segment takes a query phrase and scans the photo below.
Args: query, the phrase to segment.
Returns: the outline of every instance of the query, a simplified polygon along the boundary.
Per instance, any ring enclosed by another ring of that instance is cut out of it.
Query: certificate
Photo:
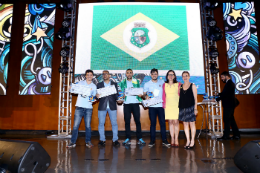
[[[71,93],[78,94],[85,96],[90,96],[91,94],[91,90],[93,89],[88,86],[84,85],[74,84],[72,83],[70,91]]]
[[[143,88],[126,88],[125,91],[125,95],[128,96],[132,96],[143,95]]]
[[[143,100],[142,103],[144,107],[147,107],[158,104],[163,102],[163,100],[159,97],[154,97],[152,98],[147,100]]]
[[[105,97],[110,95],[117,94],[117,89],[116,91],[115,85],[110,85],[110,86],[98,89],[97,90],[97,94],[99,94],[99,98]]]

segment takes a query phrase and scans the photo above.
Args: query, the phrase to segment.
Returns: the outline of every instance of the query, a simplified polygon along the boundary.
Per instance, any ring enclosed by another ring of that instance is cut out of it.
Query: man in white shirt
[[[88,96],[78,95],[77,99],[75,112],[74,117],[74,122],[71,140],[70,144],[66,147],[70,148],[76,146],[76,142],[78,135],[78,131],[80,123],[83,117],[84,117],[85,125],[85,140],[86,146],[90,148],[94,146],[93,145],[91,142],[91,121],[93,109],[91,100],[90,102]],[[75,84],[82,85],[84,85],[91,88],[91,96],[95,96],[96,94],[96,85],[92,82],[93,76],[94,75],[92,70],[86,70],[85,74],[86,78],[86,80],[81,81]]]

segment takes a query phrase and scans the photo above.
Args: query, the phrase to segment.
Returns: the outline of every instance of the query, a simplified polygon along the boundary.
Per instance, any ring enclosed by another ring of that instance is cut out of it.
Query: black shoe
[[[184,149],[189,149],[190,142],[189,145],[185,146],[184,145]]]
[[[117,139],[114,143],[113,141],[113,145],[117,147],[121,145],[120,144]]]
[[[171,144],[167,142],[169,141],[166,140],[162,142],[162,145],[168,147],[170,147]]]
[[[105,141],[100,141],[98,144],[98,146],[100,146],[104,147],[106,143]]]
[[[240,136],[232,136],[231,139],[234,140],[239,140],[240,138]]]
[[[149,146],[150,148],[154,146],[155,144],[156,143],[152,141],[148,144],[148,148]]]
[[[186,150],[187,149],[193,149],[195,147],[195,143],[193,146],[187,146]]]
[[[222,136],[221,138],[217,138],[217,140],[221,141],[224,140],[230,140],[231,138],[230,137],[226,137]]]

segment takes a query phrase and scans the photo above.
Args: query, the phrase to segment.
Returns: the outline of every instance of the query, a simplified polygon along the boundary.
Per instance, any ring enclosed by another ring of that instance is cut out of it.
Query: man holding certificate
[[[151,140],[148,146],[152,148],[155,144],[156,130],[156,126],[157,116],[158,114],[158,118],[160,125],[161,130],[162,144],[165,146],[170,146],[170,145],[167,140],[166,135],[165,115],[164,109],[162,103],[158,103],[158,104],[150,106],[149,109],[149,117],[151,122],[150,126],[150,130]],[[162,87],[164,83],[164,81],[160,79],[158,79],[158,70],[156,69],[152,69],[150,73],[151,73],[151,77],[152,79],[146,83],[145,82],[144,89],[144,94],[146,97],[146,99],[150,99],[148,95],[154,95],[151,97],[157,97],[161,99],[162,99]]]
[[[141,102],[142,101],[141,96],[142,98],[142,94],[137,95],[133,96],[132,94],[134,93],[131,93],[131,95],[125,96],[124,101],[124,117],[125,123],[126,139],[123,143],[123,145],[129,145],[131,144],[130,139],[131,141],[131,133],[130,126],[131,114],[133,111],[133,115],[136,125],[136,134],[138,141],[139,142],[136,144],[143,145],[147,144],[143,141],[142,136],[141,126],[140,119],[140,111],[139,102]],[[126,79],[122,80],[119,84],[120,89],[121,89],[124,93],[126,89],[135,88],[140,88],[140,85],[138,80],[134,78],[133,77],[133,73],[132,69],[127,69],[126,72]],[[128,94],[126,93],[125,93],[126,95]]]
[[[81,81],[76,84],[79,85],[83,85],[89,87],[91,90],[90,95],[88,95],[78,94],[76,105],[76,107],[74,117],[74,122],[71,140],[70,144],[66,147],[70,148],[76,146],[76,142],[78,135],[78,131],[80,123],[83,117],[84,117],[85,125],[85,142],[87,147],[91,148],[93,145],[91,142],[91,121],[93,108],[90,99],[91,98],[96,95],[96,85],[92,82],[93,76],[93,71],[91,70],[86,70],[85,74],[86,78],[86,80]]]
[[[108,88],[112,86],[114,86],[116,90],[116,93],[111,95],[107,95],[110,92],[108,91],[107,90],[108,93],[104,93],[105,97],[102,97],[102,93],[97,92],[97,93],[96,97],[101,99],[100,100],[98,108],[98,112],[99,124],[98,128],[100,137],[100,142],[97,144],[100,146],[105,146],[106,142],[105,135],[105,130],[104,126],[107,112],[108,112],[110,119],[112,127],[113,137],[113,145],[116,146],[120,146],[120,144],[118,141],[118,134],[117,115],[117,106],[116,102],[118,98],[118,90],[117,83],[110,81],[110,78],[109,71],[105,70],[102,73],[103,78],[103,82],[99,82],[97,85],[97,89],[99,90],[101,88]]]

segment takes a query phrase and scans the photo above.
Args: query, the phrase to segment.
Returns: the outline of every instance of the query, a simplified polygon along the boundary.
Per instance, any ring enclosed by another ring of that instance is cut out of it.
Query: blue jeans
[[[100,138],[101,141],[105,141],[106,140],[105,137],[105,131],[104,126],[106,118],[106,116],[107,112],[108,112],[110,119],[112,127],[113,137],[113,141],[114,143],[117,139],[118,141],[118,133],[117,116],[117,110],[110,110],[108,107],[106,110],[102,111],[103,110],[98,110],[99,125],[98,127]]]
[[[158,114],[159,125],[160,123],[161,133],[162,141],[168,140],[166,138],[166,130],[165,119],[165,115],[164,108],[160,107],[149,107],[149,115],[151,123],[150,127],[151,141],[151,142],[155,142],[156,132],[156,128],[157,116]]]
[[[73,128],[71,142],[75,144],[78,136],[78,131],[80,123],[82,119],[82,117],[84,117],[85,127],[85,141],[86,143],[90,141],[91,137],[91,123],[92,113],[93,109],[84,108],[80,107],[76,107],[75,113],[74,116],[74,123]]]

